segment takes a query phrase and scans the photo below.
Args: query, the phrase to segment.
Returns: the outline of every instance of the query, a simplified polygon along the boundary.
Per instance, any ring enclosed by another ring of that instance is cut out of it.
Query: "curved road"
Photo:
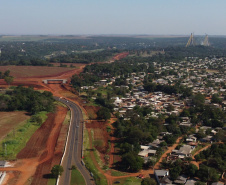
[[[82,152],[83,132],[83,123],[82,125],[83,119],[82,114],[80,108],[74,103],[68,100],[63,99],[61,98],[55,97],[55,99],[65,104],[70,108],[71,112],[71,122],[70,127],[68,132],[68,136],[65,151],[61,164],[63,166],[64,170],[64,171],[58,180],[57,185],[70,185],[71,174],[71,170],[70,169],[72,165],[76,165],[77,169],[80,171],[83,176],[85,181],[86,181],[86,185],[91,185],[95,184],[93,180],[93,179],[88,171],[82,163]]]

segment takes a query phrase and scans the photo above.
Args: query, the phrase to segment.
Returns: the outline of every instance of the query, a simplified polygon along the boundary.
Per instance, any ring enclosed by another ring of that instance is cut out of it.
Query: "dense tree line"
[[[54,101],[52,93],[45,91],[43,93],[36,91],[35,91],[31,88],[27,88],[20,86],[16,88],[12,91],[7,91],[6,94],[0,95],[0,111],[8,111],[23,110],[27,111],[32,114],[35,114],[41,111],[47,111],[49,112],[54,110]]]
[[[191,118],[191,122],[194,124],[198,124],[198,123],[206,126],[217,127],[223,127],[225,118],[225,110],[224,112],[221,108],[215,107],[217,106],[205,104],[205,95],[199,94],[199,93],[197,94],[192,96],[192,100],[193,106],[188,109],[186,109],[182,112],[181,116],[187,116]]]
[[[174,85],[164,85],[148,82],[144,81],[144,89],[148,91],[149,92],[156,92],[158,91],[163,92],[167,94],[182,94],[182,97],[190,97],[192,94],[192,89],[178,84]]]
[[[90,86],[94,85],[94,82],[98,82],[101,78],[98,76],[94,74],[85,73],[81,73],[78,75],[73,75],[71,79],[71,84],[72,84],[74,88],[78,89],[83,86]]]
[[[203,151],[199,154],[195,156],[196,161],[205,160],[204,165],[208,166],[209,167],[214,168],[221,172],[221,173],[225,171],[226,169],[226,143],[222,143],[224,144],[214,144],[209,148],[208,149]],[[202,178],[205,178],[203,177],[199,176]]]
[[[50,62],[70,63],[91,63],[107,61],[109,59],[118,52],[120,51],[116,50],[104,50],[102,51],[95,52],[89,53],[74,53],[67,55],[63,55],[50,59]]]

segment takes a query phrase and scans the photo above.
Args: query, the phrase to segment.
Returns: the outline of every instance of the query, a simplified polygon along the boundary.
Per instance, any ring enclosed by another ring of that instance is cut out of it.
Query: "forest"
[[[42,111],[46,111],[49,112],[54,111],[55,106],[54,105],[54,101],[53,96],[51,92],[45,91],[42,93],[38,91],[36,91],[31,88],[26,88],[21,86],[17,86],[19,87],[15,87],[13,90],[9,90],[4,94],[0,94],[0,111],[10,111],[23,110],[28,112],[32,115]]]

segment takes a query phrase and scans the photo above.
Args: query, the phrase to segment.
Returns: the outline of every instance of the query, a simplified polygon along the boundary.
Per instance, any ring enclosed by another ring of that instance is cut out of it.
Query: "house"
[[[186,181],[185,185],[195,185],[196,181],[197,180],[191,179],[190,179]]]
[[[172,182],[168,179],[169,173],[169,171],[167,170],[155,170],[154,173],[157,181],[159,185],[161,185],[168,184],[168,183],[172,184]]]
[[[181,157],[179,158],[189,157],[191,154],[192,149],[193,151],[193,147],[189,145],[185,145],[181,147],[181,148],[175,153]]]
[[[217,182],[215,182],[210,185],[224,185],[224,183],[219,181]]]
[[[163,142],[163,140],[157,139],[155,140],[151,143],[147,144],[151,147],[154,148],[159,148],[161,143]]]
[[[200,139],[201,142],[212,142],[213,138],[213,136],[207,136],[204,138]]]
[[[187,178],[183,176],[178,176],[176,180],[173,182],[176,184],[185,184],[187,180]]]
[[[107,84],[107,80],[100,80],[99,84],[100,82],[100,85],[106,85]]]
[[[191,135],[190,135],[186,138],[186,142],[196,142],[197,140],[197,138],[195,136]]]
[[[0,161],[0,168],[5,167],[6,163],[6,161]]]
[[[142,152],[141,150],[138,154],[138,155],[144,158],[145,157],[152,156],[156,154],[156,150],[153,150],[149,149],[149,146],[145,146],[141,145]]]
[[[169,177],[167,176],[163,177],[160,181],[160,185],[172,185],[173,184]]]

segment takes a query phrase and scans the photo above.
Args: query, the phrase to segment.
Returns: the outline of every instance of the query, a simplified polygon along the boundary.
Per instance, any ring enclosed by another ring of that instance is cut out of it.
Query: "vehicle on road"
[[[144,177],[144,175],[140,174],[136,177],[143,179]]]

